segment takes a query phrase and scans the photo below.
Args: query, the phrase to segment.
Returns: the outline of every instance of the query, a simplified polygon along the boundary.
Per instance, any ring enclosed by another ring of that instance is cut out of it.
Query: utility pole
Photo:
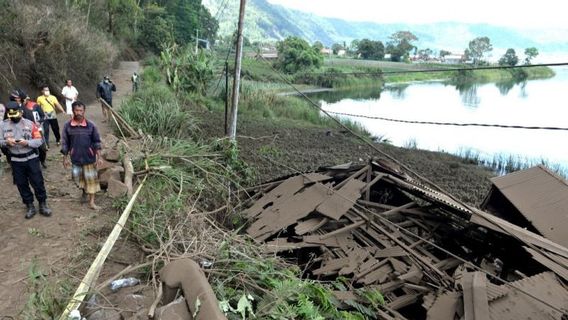
[[[246,0],[240,0],[240,5],[238,26],[237,35],[237,41],[235,63],[235,69],[233,85],[232,92],[232,103],[230,116],[231,118],[229,125],[229,137],[232,142],[236,142],[237,113],[238,111],[239,89],[240,83],[241,65],[242,55],[243,33],[243,29],[245,10]]]
[[[229,76],[228,72],[229,72],[228,62],[226,60],[225,65],[225,111],[224,134],[228,136],[228,119],[229,99],[229,91],[228,93],[229,87]]]
[[[196,29],[196,37],[195,50],[195,54],[199,53],[198,52],[198,48],[199,36],[199,31],[200,30]]]

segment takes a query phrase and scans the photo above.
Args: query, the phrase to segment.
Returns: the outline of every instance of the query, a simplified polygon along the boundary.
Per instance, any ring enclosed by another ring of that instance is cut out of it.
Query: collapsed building
[[[322,168],[316,172],[296,175],[261,185],[255,191],[252,203],[244,212],[250,223],[246,233],[264,246],[265,250],[295,260],[310,278],[328,280],[341,276],[349,278],[353,288],[376,288],[383,295],[385,302],[377,312],[378,319],[568,319],[568,248],[529,230],[522,228],[499,217],[465,204],[446,193],[427,186],[412,178],[399,168],[381,160],[374,160],[365,165],[345,165]],[[334,291],[337,300],[346,301],[359,299],[354,290]],[[566,234],[566,225],[557,225],[558,229]]]

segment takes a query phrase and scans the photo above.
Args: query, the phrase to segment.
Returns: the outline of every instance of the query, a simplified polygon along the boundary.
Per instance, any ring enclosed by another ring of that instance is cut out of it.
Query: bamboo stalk
[[[99,253],[93,262],[64,311],[58,320],[67,320],[70,312],[78,309],[98,277],[100,271],[106,259],[119,236],[127,220],[140,191],[142,188],[146,179],[144,179],[130,200],[127,206],[120,217]]]

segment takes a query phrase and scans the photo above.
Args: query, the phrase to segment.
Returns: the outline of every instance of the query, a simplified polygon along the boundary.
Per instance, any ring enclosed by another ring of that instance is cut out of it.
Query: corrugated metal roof
[[[499,299],[492,301],[489,305],[491,320],[523,320],[546,319],[561,319],[564,315],[555,309],[559,309],[564,310],[568,305],[568,295],[562,284],[558,280],[552,272],[546,272],[511,283],[511,285],[545,301],[548,305],[534,299],[518,290],[509,287],[509,293],[505,296]]]
[[[568,233],[566,229],[568,225],[568,182],[550,171],[541,165],[516,172],[503,176],[490,179],[494,185],[542,235],[564,246],[568,247]]]

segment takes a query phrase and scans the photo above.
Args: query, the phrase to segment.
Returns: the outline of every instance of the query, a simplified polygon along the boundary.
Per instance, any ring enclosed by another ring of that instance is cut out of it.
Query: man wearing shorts
[[[62,133],[61,153],[63,154],[63,166],[68,169],[70,162],[72,165],[72,177],[75,182],[82,191],[81,203],[88,202],[90,208],[96,210],[101,208],[95,204],[95,195],[100,189],[98,178],[97,166],[102,162],[100,155],[101,145],[101,139],[97,128],[95,124],[85,118],[85,105],[79,101],[75,101],[72,105],[73,118],[65,123]]]

